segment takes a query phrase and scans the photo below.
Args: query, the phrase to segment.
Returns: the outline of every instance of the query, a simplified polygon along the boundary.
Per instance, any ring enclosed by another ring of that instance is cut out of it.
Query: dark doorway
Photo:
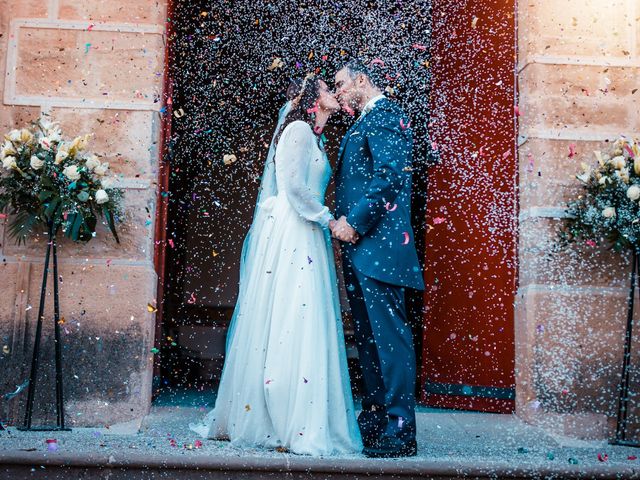
[[[219,2],[184,0],[172,2],[169,18],[169,69],[171,94],[164,114],[168,127],[166,163],[168,176],[168,199],[162,311],[156,344],[160,351],[159,369],[155,378],[155,393],[180,387],[215,388],[223,362],[226,331],[236,300],[241,246],[251,220],[264,160],[289,79],[302,77],[311,70],[323,75],[331,87],[336,69],[355,56],[368,62],[377,59],[372,66],[388,87],[387,94],[405,107],[415,133],[413,217],[420,258],[424,258],[427,153],[430,13],[429,1],[394,2],[352,1],[279,2],[251,1]],[[352,119],[345,115],[334,118],[326,131],[328,156],[334,165],[339,143]],[[421,355],[422,297],[419,292],[409,292],[410,317],[416,332],[416,352]],[[357,362],[353,361],[353,386],[359,386]],[[330,185],[327,202],[332,206],[334,189]],[[348,344],[350,340],[348,312],[345,317]]]

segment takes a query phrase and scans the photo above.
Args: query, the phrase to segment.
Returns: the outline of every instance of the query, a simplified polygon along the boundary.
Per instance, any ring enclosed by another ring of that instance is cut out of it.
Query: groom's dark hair
[[[352,79],[354,79],[361,74],[368,78],[368,79],[372,85],[382,90],[382,83],[377,72],[374,73],[372,69],[367,66],[362,60],[355,58],[346,63],[343,68],[346,68],[349,75]]]

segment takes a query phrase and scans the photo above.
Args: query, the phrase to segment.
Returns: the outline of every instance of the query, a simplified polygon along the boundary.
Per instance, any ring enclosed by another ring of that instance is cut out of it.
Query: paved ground
[[[315,465],[341,465],[343,470],[358,466],[370,466],[375,470],[385,466],[392,470],[401,467],[411,469],[455,465],[462,475],[466,468],[472,469],[482,466],[490,479],[493,466],[496,472],[523,471],[533,473],[528,478],[640,478],[640,453],[637,448],[612,446],[605,441],[581,441],[551,436],[538,429],[525,424],[513,415],[505,415],[421,408],[418,414],[418,432],[419,453],[417,457],[399,460],[371,460],[359,455],[313,459],[309,457],[259,450],[233,448],[226,442],[203,440],[200,448],[195,447],[196,436],[186,426],[206,413],[209,407],[203,404],[197,406],[199,399],[181,406],[171,405],[166,398],[160,400],[140,425],[132,424],[110,429],[77,428],[70,432],[21,432],[12,427],[0,432],[0,466],[17,463],[21,459],[32,466],[32,471],[45,470],[56,464],[69,464],[82,458],[105,459],[109,465],[149,459],[161,459],[183,465],[193,462],[205,468],[207,460],[242,461],[247,465],[267,464],[289,466],[297,463],[306,465],[307,470],[313,470]],[[46,438],[57,438],[57,452],[48,452]],[[0,478],[10,478],[1,474],[11,469],[0,470]]]

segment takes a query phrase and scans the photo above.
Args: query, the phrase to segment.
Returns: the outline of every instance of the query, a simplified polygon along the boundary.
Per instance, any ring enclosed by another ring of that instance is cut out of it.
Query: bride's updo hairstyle
[[[292,101],[292,106],[276,136],[276,144],[277,144],[283,131],[287,125],[297,120],[301,120],[307,123],[314,131],[315,119],[315,113],[317,112],[318,106],[321,77],[309,72],[302,80],[296,79],[292,81],[287,89],[286,95],[288,100]]]

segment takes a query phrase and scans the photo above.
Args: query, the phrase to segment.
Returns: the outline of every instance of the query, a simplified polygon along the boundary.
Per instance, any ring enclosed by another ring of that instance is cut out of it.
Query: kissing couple
[[[415,404],[416,363],[411,329],[406,319],[405,288],[424,289],[410,221],[412,133],[403,109],[383,95],[366,64],[353,59],[335,74],[335,95],[321,78],[311,73],[288,89],[289,101],[282,107],[266,161],[252,224],[243,244],[240,266],[239,296],[227,334],[226,356],[214,409],[199,423],[188,426],[205,438],[230,441],[233,446],[266,448],[316,456],[362,453],[369,457],[413,456],[417,454]],[[340,241],[343,270],[363,377],[362,409],[356,417],[348,372],[332,237]],[[341,109],[360,113],[342,140],[335,169],[336,199],[335,217],[325,203],[325,192],[333,172],[324,150],[322,131],[331,115]]]

